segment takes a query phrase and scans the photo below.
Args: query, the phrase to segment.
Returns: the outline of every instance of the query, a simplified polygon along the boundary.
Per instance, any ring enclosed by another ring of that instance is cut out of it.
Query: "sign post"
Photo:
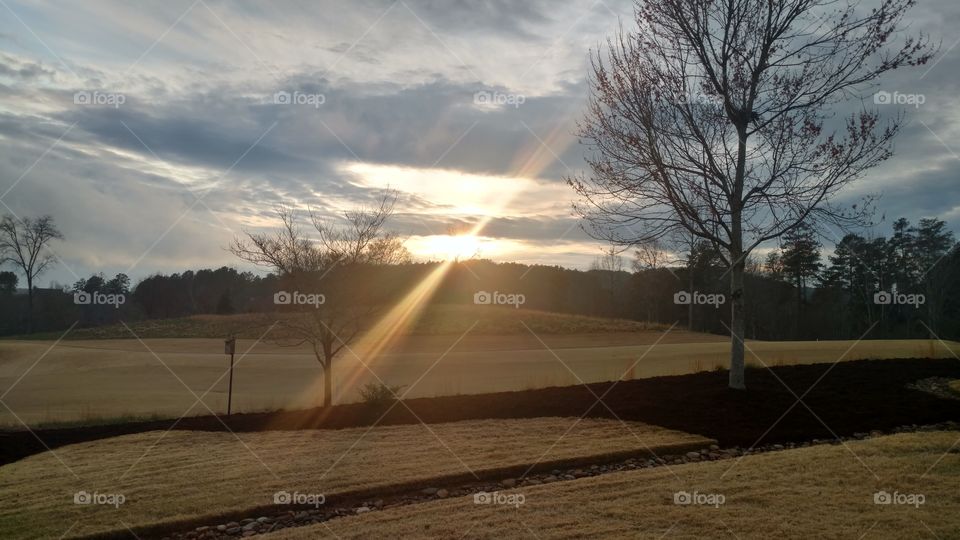
[[[232,337],[225,340],[225,354],[230,355],[229,374],[228,399],[227,410],[227,415],[231,416],[232,394],[233,368],[234,364],[235,343],[236,339]]]

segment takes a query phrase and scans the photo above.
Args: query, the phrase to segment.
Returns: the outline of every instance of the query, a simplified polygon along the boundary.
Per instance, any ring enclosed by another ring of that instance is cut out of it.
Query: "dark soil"
[[[505,393],[410,399],[393,407],[378,423],[384,425],[435,423],[474,419],[561,416],[616,417],[629,421],[639,421],[714,438],[723,447],[808,441],[909,425],[960,421],[960,400],[948,400],[908,387],[910,383],[932,377],[960,378],[960,362],[953,360],[910,359],[899,360],[860,361],[748,370],[746,391],[728,390],[726,371]],[[222,421],[236,432],[371,426],[384,411],[366,404],[337,405],[328,411],[320,409],[272,413],[237,414],[230,417],[203,416],[180,419],[99,426],[0,432],[0,465],[64,445],[153,430],[188,430],[225,431]],[[595,394],[603,397],[603,403],[596,404]]]

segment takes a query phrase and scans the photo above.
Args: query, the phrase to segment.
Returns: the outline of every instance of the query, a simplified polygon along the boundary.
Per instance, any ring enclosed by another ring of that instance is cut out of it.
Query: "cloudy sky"
[[[67,238],[53,247],[62,262],[40,280],[69,283],[95,272],[126,272],[136,280],[152,273],[239,263],[223,249],[238,232],[272,225],[271,206],[284,202],[332,213],[370,201],[387,185],[402,192],[392,228],[405,236],[414,255],[421,259],[477,253],[486,258],[586,267],[602,247],[582,234],[569,210],[573,195],[561,177],[583,169],[582,150],[572,134],[585,102],[586,56],[622,22],[630,25],[630,1],[470,0],[360,0],[348,2],[234,2],[202,0],[152,2],[61,2],[0,0],[0,212],[26,216],[53,214]],[[960,109],[957,102],[960,88],[960,5],[954,0],[922,0],[910,15],[910,29],[928,33],[942,48],[933,65],[893,74],[880,82],[880,90],[924,95],[921,107],[886,105],[885,112],[907,111],[909,122],[897,142],[896,156],[844,194],[852,200],[864,193],[883,193],[879,208],[888,218],[875,234],[886,234],[891,218],[937,216],[957,230],[960,223]],[[478,241],[453,243],[447,237],[490,217]]]

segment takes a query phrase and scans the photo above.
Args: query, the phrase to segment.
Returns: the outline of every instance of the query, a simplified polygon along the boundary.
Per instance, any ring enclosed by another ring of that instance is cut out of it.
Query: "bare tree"
[[[39,218],[26,218],[20,219],[10,216],[4,216],[0,222],[0,264],[9,262],[16,266],[24,275],[27,283],[28,295],[27,332],[33,332],[33,320],[34,280],[54,262],[55,258],[51,251],[43,252],[49,243],[55,239],[63,239],[61,232],[57,229],[52,216],[47,215]]]
[[[374,207],[345,211],[343,221],[322,218],[318,212],[310,211],[310,219],[319,236],[317,240],[310,238],[299,225],[297,212],[289,206],[279,206],[274,210],[282,226],[272,233],[244,232],[244,237],[236,237],[228,250],[243,260],[272,269],[277,273],[283,286],[293,289],[282,294],[302,293],[314,295],[315,300],[322,296],[323,300],[303,305],[292,304],[286,308],[295,312],[293,317],[282,318],[278,323],[280,337],[272,340],[280,345],[293,346],[308,344],[323,369],[325,408],[332,404],[332,362],[339,352],[357,337],[376,310],[376,301],[368,295],[369,283],[362,283],[362,268],[371,266],[409,261],[409,254],[399,238],[383,230],[384,224],[392,213],[397,197],[396,191],[387,191]]]
[[[831,221],[843,227],[863,222],[870,216],[866,205],[845,212],[828,203],[842,188],[891,155],[891,142],[903,118],[898,117],[883,126],[877,111],[863,108],[834,129],[827,127],[833,106],[866,88],[883,73],[903,66],[923,64],[933,55],[924,36],[900,38],[896,32],[913,0],[883,0],[878,8],[865,12],[853,1],[846,3],[833,0],[637,0],[635,10],[636,31],[621,31],[607,42],[607,52],[591,56],[591,93],[585,119],[580,123],[579,136],[591,148],[587,158],[592,174],[568,179],[582,200],[575,206],[593,236],[624,245],[636,245],[683,229],[713,244],[721,252],[730,277],[731,311],[731,363],[729,386],[744,389],[744,262],[754,248],[789,231],[802,222]]]

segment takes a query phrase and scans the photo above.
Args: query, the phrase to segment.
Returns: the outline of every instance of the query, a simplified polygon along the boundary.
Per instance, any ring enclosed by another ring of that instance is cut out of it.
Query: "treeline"
[[[870,329],[869,337],[956,339],[960,333],[960,249],[943,221],[924,219],[914,226],[902,219],[894,223],[891,237],[869,238],[853,234],[844,237],[826,257],[816,232],[803,226],[782,239],[782,246],[760,261],[749,261],[746,281],[747,337],[758,339],[856,339]],[[587,272],[551,266],[469,260],[451,264],[437,281],[430,303],[471,304],[479,292],[524,295],[521,308],[659,322],[720,334],[728,334],[729,303],[725,301],[728,279],[719,256],[707,243],[691,242],[685,252],[674,252],[672,257],[635,254],[631,271],[624,270],[623,259],[614,253],[605,254]],[[148,277],[132,287],[123,273],[110,278],[97,274],[60,290],[36,290],[34,328],[39,331],[63,330],[78,321],[84,327],[131,320],[171,318],[202,314],[262,313],[280,310],[273,295],[286,288],[274,275],[261,276],[224,267]],[[342,295],[361,289],[357,302],[394,303],[436,272],[440,262],[345,266],[316,278],[314,290],[299,292]],[[26,299],[9,286],[1,288],[0,333],[9,334],[25,333]],[[687,304],[677,295],[684,293],[700,295]],[[703,299],[715,298],[714,303],[697,303]]]
[[[849,233],[836,244],[832,254],[825,256],[817,231],[803,225],[783,237],[780,248],[771,251],[763,261],[748,260],[746,280],[747,337],[759,339],[855,339],[865,336],[871,338],[926,338],[957,339],[960,334],[960,248],[944,221],[924,218],[914,225],[902,218],[893,223],[891,236],[871,238]],[[678,319],[698,330],[726,333],[729,314],[726,309],[709,309],[705,306],[687,306],[686,316],[676,314],[671,305],[670,289],[678,286],[689,291],[725,293],[727,284],[716,254],[709,245],[693,241],[688,252],[678,257],[685,263],[679,268],[652,267],[642,252],[637,253],[632,279],[634,298],[657,315],[651,316],[633,311],[629,316],[670,323]]]

